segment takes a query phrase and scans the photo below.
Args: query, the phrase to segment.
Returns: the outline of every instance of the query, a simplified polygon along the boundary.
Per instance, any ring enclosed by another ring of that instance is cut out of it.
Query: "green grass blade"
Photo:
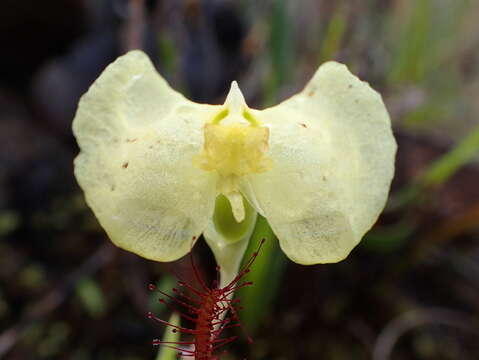
[[[423,176],[421,182],[425,185],[438,185],[442,184],[446,181],[463,166],[469,162],[479,154],[479,126],[478,126],[455,147],[432,164]]]
[[[170,348],[160,346],[156,359],[157,360],[177,360],[178,350]],[[172,332],[171,329],[166,328],[162,341],[169,342],[175,342],[179,341],[180,336],[180,332]],[[172,325],[180,326],[180,315],[176,313],[172,313],[168,321]]]
[[[241,321],[250,334],[253,335],[267,314],[272,304],[277,292],[287,263],[287,259],[279,247],[279,244],[268,223],[263,217],[259,217],[257,223],[244,259],[248,260],[252,253],[256,251],[262,238],[266,240],[247,277],[247,281],[252,281],[253,285],[239,290],[237,294],[244,308],[240,314]]]
[[[347,28],[347,20],[341,6],[338,6],[334,14],[329,23],[327,28],[325,37],[324,37],[320,51],[319,64],[334,59],[336,54],[341,48],[343,38]]]

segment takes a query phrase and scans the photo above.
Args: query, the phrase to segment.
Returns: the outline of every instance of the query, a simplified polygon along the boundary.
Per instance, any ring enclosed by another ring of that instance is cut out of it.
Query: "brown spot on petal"
[[[126,169],[128,167],[129,163],[128,162],[124,162],[122,165],[122,168]]]

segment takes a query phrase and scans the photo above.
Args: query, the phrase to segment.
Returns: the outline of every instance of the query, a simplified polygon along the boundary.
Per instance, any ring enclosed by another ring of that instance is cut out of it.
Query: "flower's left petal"
[[[204,230],[213,212],[216,192],[215,185],[215,175],[196,168],[192,165],[192,158],[201,151],[203,119],[211,110],[211,106],[194,104],[170,88],[155,70],[147,56],[140,52],[134,51],[118,59],[106,69],[82,98],[73,125],[74,133],[82,151],[75,160],[75,174],[85,194],[87,202],[114,243],[120,247],[152,260],[169,261],[179,258],[191,249],[193,237],[198,237]]]

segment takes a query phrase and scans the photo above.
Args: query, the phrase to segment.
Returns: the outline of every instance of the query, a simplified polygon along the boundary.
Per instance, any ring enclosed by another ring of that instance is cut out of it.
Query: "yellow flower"
[[[210,105],[194,103],[172,89],[156,71],[147,56],[139,51],[132,51],[118,59],[106,69],[82,98],[72,128],[82,151],[75,160],[75,174],[90,206],[113,242],[118,246],[147,258],[159,261],[171,261],[185,255],[192,247],[192,238],[206,232],[207,239],[218,237],[217,244],[236,242],[235,235],[224,237],[216,218],[229,217],[218,212],[231,208],[233,222],[245,224],[237,239],[249,237],[258,212],[267,219],[287,256],[295,262],[306,264],[337,262],[346,257],[374,223],[384,206],[393,174],[396,144],[391,131],[390,120],[380,95],[350,73],[344,65],[332,62],[322,65],[303,91],[276,106],[259,111],[248,107],[237,84],[233,83],[224,105]]]

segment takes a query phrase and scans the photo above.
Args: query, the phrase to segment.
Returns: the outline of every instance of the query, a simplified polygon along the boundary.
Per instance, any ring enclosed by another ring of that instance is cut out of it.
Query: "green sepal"
[[[229,201],[222,194],[217,198],[213,217],[204,233],[204,238],[211,249],[220,268],[220,282],[219,286],[223,287],[229,284],[237,274],[243,257],[256,224],[257,216],[256,212],[245,199],[243,199],[245,206],[245,218],[242,222],[238,223],[234,218]]]

